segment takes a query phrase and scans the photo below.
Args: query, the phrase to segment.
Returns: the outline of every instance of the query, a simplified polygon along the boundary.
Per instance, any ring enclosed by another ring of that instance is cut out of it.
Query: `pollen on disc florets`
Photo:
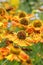
[[[19,31],[17,34],[17,37],[22,40],[26,39],[26,33],[22,30],[23,31]]]

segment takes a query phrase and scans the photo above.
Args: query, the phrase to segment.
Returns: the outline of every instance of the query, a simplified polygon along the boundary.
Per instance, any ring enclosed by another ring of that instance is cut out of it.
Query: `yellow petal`
[[[4,25],[2,24],[4,23],[0,22],[0,26]]]

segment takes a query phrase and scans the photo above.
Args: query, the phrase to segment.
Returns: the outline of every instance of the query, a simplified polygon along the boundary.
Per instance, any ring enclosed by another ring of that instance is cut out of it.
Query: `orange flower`
[[[27,28],[26,32],[29,34],[33,33],[34,32],[34,28],[32,27],[28,27],[30,28]]]
[[[7,56],[10,52],[8,48],[0,48],[0,53],[3,57]]]
[[[20,52],[19,57],[21,57],[21,59],[26,60],[28,59],[28,55],[23,52]]]
[[[8,22],[4,22],[3,24],[3,28],[6,28],[8,24]]]
[[[43,33],[43,25],[40,29],[40,32]]]
[[[31,38],[25,36],[27,35],[22,31],[20,31],[13,36],[14,40],[14,44],[15,43],[18,45],[22,46],[26,46],[30,45],[31,46],[33,44],[29,43],[28,39],[29,41],[30,39]]]

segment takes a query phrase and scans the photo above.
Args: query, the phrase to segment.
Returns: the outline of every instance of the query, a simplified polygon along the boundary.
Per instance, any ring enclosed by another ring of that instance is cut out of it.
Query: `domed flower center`
[[[5,12],[1,7],[0,9],[0,14],[3,15],[5,14]]]
[[[20,20],[20,23],[24,25],[28,25],[28,20],[24,18]]]
[[[19,17],[20,18],[22,18],[26,16],[26,13],[24,12],[20,12]]]
[[[24,31],[20,31],[17,33],[17,37],[22,40],[26,39],[26,33]]]
[[[41,27],[41,25],[42,25],[40,21],[36,21],[35,23],[34,21],[34,25],[33,23],[34,27]]]
[[[31,64],[31,60],[30,59],[26,61],[28,64]]]

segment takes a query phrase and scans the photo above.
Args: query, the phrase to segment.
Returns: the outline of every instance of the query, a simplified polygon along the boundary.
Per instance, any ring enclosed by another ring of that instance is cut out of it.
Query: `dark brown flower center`
[[[12,10],[14,9],[12,7],[8,7],[10,8],[6,9],[7,13],[8,12]]]
[[[40,30],[34,30],[35,33],[40,34]]]
[[[26,61],[28,64],[31,64],[31,60],[30,59]]]
[[[5,13],[4,9],[0,8],[0,14],[2,15],[6,14]]]
[[[20,18],[22,18],[26,16],[27,15],[23,12],[20,12],[19,17]]]
[[[24,25],[28,25],[28,20],[24,18],[20,20],[20,23]]]
[[[24,31],[20,31],[17,33],[17,37],[22,40],[26,39],[26,33]]]
[[[42,25],[40,21],[36,21],[38,22],[34,22],[33,26],[34,24],[34,27],[41,27],[41,25]]]
[[[41,38],[43,38],[43,34],[42,33]]]

